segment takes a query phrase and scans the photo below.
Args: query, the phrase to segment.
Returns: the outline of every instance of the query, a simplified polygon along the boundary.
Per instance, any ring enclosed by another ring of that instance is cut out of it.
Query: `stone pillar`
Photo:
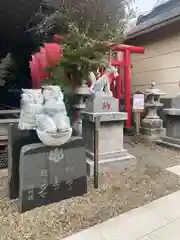
[[[99,168],[100,172],[108,170],[108,167],[112,166],[117,168],[122,169],[136,163],[135,157],[129,154],[123,147],[123,130],[124,122],[127,118],[127,113],[119,112],[118,109],[118,100],[112,97],[106,96],[96,96],[88,99],[86,103],[86,110],[82,113],[83,123],[83,138],[85,142],[87,161],[87,165],[88,175],[92,175],[94,166],[94,125],[95,117],[99,117],[101,123],[99,131]]]
[[[91,95],[90,89],[87,84],[85,80],[81,83],[83,84],[77,88],[76,87],[75,94],[77,98],[77,103],[73,106],[77,114],[77,118],[73,124],[73,129],[76,136],[81,136],[82,134],[82,123],[81,112],[85,110],[86,106],[85,102],[86,102],[87,97]]]
[[[151,87],[145,91],[145,108],[147,112],[147,113],[146,117],[142,120],[140,131],[142,135],[143,140],[150,142],[151,142],[155,141],[159,139],[165,134],[165,130],[163,127],[163,120],[161,120],[157,113],[158,108],[163,106],[164,105],[160,103],[160,96],[166,94],[160,90],[161,89],[156,88],[154,81],[151,85]]]

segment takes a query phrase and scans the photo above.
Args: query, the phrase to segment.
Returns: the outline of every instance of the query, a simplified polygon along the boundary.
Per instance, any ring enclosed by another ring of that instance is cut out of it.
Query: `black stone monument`
[[[83,139],[79,137],[72,137],[68,142],[60,146],[56,147],[45,146],[44,144],[40,143],[30,144],[22,147],[21,150],[20,157],[19,174],[20,178],[19,193],[19,208],[21,213],[50,203],[56,202],[72,197],[84,195],[87,191],[86,158],[86,153]]]
[[[18,198],[19,194],[19,167],[20,151],[22,146],[29,144],[36,143],[40,142],[40,141],[36,133],[37,132],[33,130],[29,131],[28,130],[24,131],[18,129],[18,125],[16,124],[10,124],[8,130],[8,188],[9,196],[10,200]]]

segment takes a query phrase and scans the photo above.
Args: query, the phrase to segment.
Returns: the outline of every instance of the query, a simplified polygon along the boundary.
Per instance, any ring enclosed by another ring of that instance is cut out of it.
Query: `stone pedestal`
[[[148,142],[153,142],[159,139],[163,136],[165,135],[165,130],[163,127],[163,122],[160,118],[157,113],[158,108],[162,107],[164,105],[160,103],[160,96],[165,94],[165,93],[155,87],[155,83],[152,83],[150,88],[146,90],[145,95],[145,107],[147,111],[148,112],[146,116],[142,121],[140,130],[141,136],[142,139]]]
[[[180,109],[164,109],[164,112],[167,116],[167,124],[166,135],[171,138],[175,138],[180,139]]]
[[[92,175],[94,167],[94,126],[95,118],[99,117],[100,121],[99,138],[99,168],[100,172],[108,170],[108,166],[113,166],[124,169],[124,168],[130,166],[128,165],[136,164],[136,160],[134,156],[130,155],[123,147],[123,130],[124,122],[127,118],[127,114],[122,112],[118,112],[118,100],[111,97],[104,96],[104,97],[100,96],[98,97],[92,98],[87,101],[86,107],[86,111],[82,113],[83,121],[83,137],[85,142],[87,161],[87,167],[88,175]]]
[[[167,147],[172,147],[180,150],[180,109],[171,108],[169,109],[164,109],[164,113],[166,114],[167,124],[166,132],[166,136],[161,138],[161,139],[157,141],[157,144],[166,146]]]
[[[163,136],[165,136],[165,134],[166,130],[163,127],[163,122],[159,117],[154,119],[150,117],[147,116],[145,119],[143,119],[141,126],[140,131],[142,135],[142,137],[141,138],[147,142],[151,142],[155,141],[159,139]]]

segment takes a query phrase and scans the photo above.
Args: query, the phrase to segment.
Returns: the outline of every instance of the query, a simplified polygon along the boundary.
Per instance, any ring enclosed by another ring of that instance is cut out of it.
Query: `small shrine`
[[[163,105],[160,101],[161,96],[166,94],[164,92],[157,88],[155,82],[152,82],[151,87],[145,91],[145,108],[147,113],[145,118],[142,121],[140,131],[142,135],[143,140],[150,142],[152,142],[158,140],[158,139],[165,134],[165,130],[163,127],[163,121],[159,116],[157,113],[157,110],[163,106]]]
[[[95,122],[98,117],[99,123],[99,128],[98,151],[99,171],[102,172],[107,170],[109,166],[113,166],[119,169],[123,169],[132,165],[136,165],[137,161],[135,157],[128,153],[128,151],[124,149],[123,144],[123,133],[124,121],[127,120],[127,113],[119,112],[119,100],[113,97],[110,89],[109,78],[109,74],[116,74],[116,69],[113,67],[108,67],[106,70],[106,74],[104,74],[94,82],[92,78],[91,87],[92,95],[86,101],[86,106],[85,110],[81,113],[82,117],[82,137],[83,137],[86,149],[87,165],[87,172],[89,176],[93,175],[94,167],[94,142],[95,136],[94,132]]]

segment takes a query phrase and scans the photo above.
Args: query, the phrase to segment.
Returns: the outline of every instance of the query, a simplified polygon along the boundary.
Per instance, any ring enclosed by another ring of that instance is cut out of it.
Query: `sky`
[[[157,0],[136,0],[136,5],[138,8],[139,12],[142,12],[151,10],[154,6],[156,4]]]
[[[135,8],[136,6],[138,8],[137,12],[137,16],[138,16],[143,13],[145,13],[151,10],[152,10],[152,9],[155,5],[157,2],[157,0],[135,0]],[[135,19],[131,19],[129,22],[129,26],[127,28],[128,30],[127,31],[131,28],[135,26],[137,19],[136,17]]]

